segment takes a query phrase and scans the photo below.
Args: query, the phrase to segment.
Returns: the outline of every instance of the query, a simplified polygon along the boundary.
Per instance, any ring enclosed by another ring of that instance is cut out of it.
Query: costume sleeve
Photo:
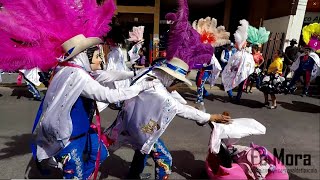
[[[187,104],[187,101],[175,90],[171,92],[171,96],[181,103],[182,104]]]
[[[177,109],[177,115],[187,119],[199,122],[201,124],[203,124],[209,121],[211,115],[207,113],[205,113],[191,106],[182,104],[178,102],[176,107]]]
[[[91,75],[93,75],[95,80],[99,82],[101,84],[117,81],[124,80],[134,77],[134,72],[132,71],[123,71],[109,70],[107,71],[101,70],[97,71],[96,71]]]
[[[99,84],[96,80],[92,79],[89,79],[85,85],[83,86],[85,86],[81,94],[83,96],[97,101],[109,103],[114,103],[116,102],[125,100],[130,99],[136,96],[142,91],[149,88],[143,85],[147,85],[148,84],[136,84],[127,88],[111,89],[110,89]]]
[[[225,50],[223,50],[221,54],[221,56],[220,60],[225,63],[228,61],[225,59]]]

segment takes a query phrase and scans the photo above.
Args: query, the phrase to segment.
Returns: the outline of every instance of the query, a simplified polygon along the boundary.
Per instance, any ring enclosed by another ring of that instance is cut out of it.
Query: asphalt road
[[[205,101],[207,111],[211,113],[221,113],[228,110],[233,118],[245,117],[249,118],[253,118],[265,125],[268,132],[264,135],[248,137],[241,139],[237,144],[247,145],[251,142],[264,146],[272,153],[275,147],[279,153],[283,147],[286,166],[290,171],[290,177],[293,179],[320,179],[319,152],[319,139],[320,101],[318,98],[303,97],[291,95],[279,95],[278,98],[279,107],[273,111],[263,107],[263,94],[255,90],[253,94],[244,94],[241,105],[237,105],[227,102],[226,94],[225,92],[215,89],[211,91],[214,95],[207,98]],[[0,179],[15,178],[35,178],[39,177],[34,164],[31,158],[31,152],[29,147],[29,143],[33,122],[39,103],[32,100],[25,87],[0,87]],[[208,146],[208,142],[211,130],[208,126],[202,127],[197,126],[194,122],[176,117],[161,138],[162,138],[171,152],[173,159],[173,172],[170,179],[206,179],[205,166],[204,162],[207,154]],[[111,154],[101,168],[101,178],[106,179],[125,178],[133,155],[133,150],[126,148],[122,148]],[[103,127],[108,127],[116,117],[117,111],[107,109],[102,113]],[[194,91],[184,89],[182,93],[192,106],[195,99]],[[304,166],[303,159],[299,159],[299,155],[311,155],[311,166]],[[144,172],[146,172],[154,174],[154,164],[150,158]],[[291,157],[298,157],[296,166],[295,161],[291,162]],[[297,168],[304,168],[305,172],[298,171]]]

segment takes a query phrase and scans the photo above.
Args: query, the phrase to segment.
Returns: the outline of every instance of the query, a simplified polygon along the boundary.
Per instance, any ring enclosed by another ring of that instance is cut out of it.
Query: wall
[[[286,33],[288,29],[289,19],[290,21],[290,16],[286,16],[278,18],[277,18],[266,20],[263,21],[263,26],[266,27],[267,30],[273,32],[284,32]]]
[[[307,24],[316,23],[320,23],[320,9],[319,12],[306,12],[304,19],[304,23]]]
[[[263,21],[263,26],[268,30],[272,32],[282,32],[286,33],[286,38],[284,46],[284,50],[289,44],[289,41],[294,38],[299,42],[300,37],[304,19],[307,3],[308,0],[299,0],[296,10],[295,15],[291,15],[278,18],[271,19]]]
[[[290,20],[288,25],[288,29],[286,37],[286,43],[284,44],[284,48],[289,45],[289,40],[291,40],[293,38],[297,39],[298,43],[299,42],[302,28],[303,28],[303,24],[308,0],[299,0],[298,6],[297,8],[296,15],[292,15],[290,16]]]

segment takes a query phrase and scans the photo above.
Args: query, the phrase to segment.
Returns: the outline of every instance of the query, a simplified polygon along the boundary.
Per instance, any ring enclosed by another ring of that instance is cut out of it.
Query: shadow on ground
[[[285,109],[287,109],[293,111],[299,112],[316,113],[320,113],[320,106],[317,105],[304,102],[296,101],[292,101],[292,104],[285,102],[281,102],[281,101],[277,103],[279,104]]]
[[[172,171],[178,174],[187,179],[206,179],[208,178],[205,170],[205,162],[201,160],[196,160],[194,156],[191,152],[184,150],[180,150],[178,151],[170,151],[173,161]]]
[[[100,179],[104,179],[108,177],[109,176],[111,176],[122,179],[125,179],[129,171],[130,166],[131,162],[128,162],[124,160],[119,156],[115,154],[111,153],[110,154],[110,155],[105,162],[101,164],[101,166],[100,170],[101,174]]]
[[[4,144],[9,147],[6,147],[0,150],[0,160],[6,159],[9,158],[16,156],[23,155],[30,153],[31,153],[30,144],[32,135],[30,134],[21,134],[23,135],[19,135],[10,137],[0,136],[0,138],[4,139],[8,139],[8,142],[5,142]]]
[[[62,171],[58,169],[54,168],[47,169],[47,170],[42,173],[40,172],[35,160],[31,157],[29,162],[26,168],[25,173],[25,179],[61,179],[63,178]]]

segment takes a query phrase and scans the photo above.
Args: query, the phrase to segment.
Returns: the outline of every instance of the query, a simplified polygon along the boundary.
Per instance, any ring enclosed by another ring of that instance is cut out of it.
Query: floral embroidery
[[[80,159],[77,154],[77,149],[73,149],[71,152],[71,157],[75,162],[76,166],[76,170],[79,177],[77,178],[82,179],[83,174],[82,169],[82,164]]]
[[[149,124],[144,125],[141,129],[142,132],[150,134],[153,134],[153,132],[159,130],[160,128],[160,127],[157,123],[156,121],[152,120],[151,120],[147,123]]]

